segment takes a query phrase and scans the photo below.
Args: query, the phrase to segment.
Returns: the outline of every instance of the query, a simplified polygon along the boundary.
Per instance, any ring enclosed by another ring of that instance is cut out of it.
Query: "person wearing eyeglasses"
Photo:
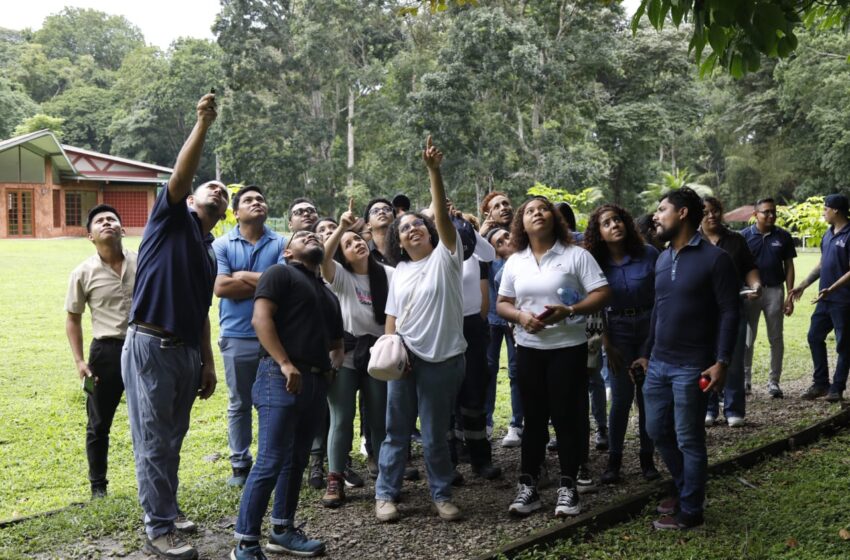
[[[319,220],[319,215],[316,207],[312,200],[300,196],[292,201],[289,208],[289,220],[288,229],[293,233],[304,230],[309,230]]]
[[[409,372],[401,379],[388,382],[387,394],[386,437],[379,451],[379,473],[376,485],[376,517],[383,522],[396,521],[400,516],[397,505],[403,480],[409,441],[418,411],[431,496],[439,517],[451,522],[461,518],[461,510],[451,502],[454,473],[447,438],[452,412],[464,375],[464,354],[467,345],[463,335],[463,306],[461,284],[464,251],[459,235],[450,218],[440,168],[443,155],[433,144],[429,135],[422,157],[429,174],[433,221],[421,214],[408,212],[396,219],[389,228],[386,246],[390,260],[396,264],[387,299],[385,333],[400,335],[408,349],[411,361]]]
[[[744,363],[745,388],[747,393],[751,392],[754,349],[760,317],[764,314],[770,348],[770,366],[767,390],[771,398],[783,398],[783,393],[779,385],[784,354],[784,341],[783,334],[784,316],[793,314],[793,301],[786,302],[785,291],[793,290],[795,279],[794,259],[797,255],[791,235],[785,230],[775,225],[777,217],[776,202],[770,197],[756,201],[753,214],[755,223],[741,231],[754,258],[762,283],[762,293],[759,299],[745,301],[745,311],[747,323]]]
[[[363,219],[371,234],[371,238],[367,243],[370,252],[380,264],[390,264],[385,256],[386,248],[385,244],[388,229],[395,217],[395,212],[392,202],[385,198],[378,197],[373,199],[368,202],[364,210]]]

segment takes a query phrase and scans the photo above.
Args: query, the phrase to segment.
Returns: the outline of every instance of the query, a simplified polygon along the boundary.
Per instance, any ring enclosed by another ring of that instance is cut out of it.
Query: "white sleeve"
[[[335,268],[333,281],[329,284],[331,288],[338,296],[343,293],[345,293],[347,287],[348,273],[340,263],[334,260],[333,263]]]
[[[476,239],[476,245],[474,251],[474,255],[477,256],[480,261],[485,262],[492,262],[496,256],[496,252],[494,247],[476,231],[475,233]]]
[[[514,285],[513,266],[512,266],[516,261],[512,256],[508,258],[502,270],[501,282],[499,286],[498,295],[506,297],[515,298],[516,296]]]
[[[395,291],[395,279],[396,281],[395,271],[391,277],[388,276],[389,283],[387,299],[385,310],[386,314],[394,317],[398,317],[397,306]]]
[[[579,251],[576,258],[577,262],[577,275],[582,285],[587,293],[604,286],[608,285],[607,279],[593,256],[587,251],[581,248],[577,248]]]

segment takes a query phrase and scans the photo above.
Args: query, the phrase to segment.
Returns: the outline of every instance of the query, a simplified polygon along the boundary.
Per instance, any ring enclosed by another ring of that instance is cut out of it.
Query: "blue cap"
[[[840,212],[846,216],[850,215],[850,201],[848,201],[848,197],[842,194],[830,194],[824,198],[824,206],[831,208]]]

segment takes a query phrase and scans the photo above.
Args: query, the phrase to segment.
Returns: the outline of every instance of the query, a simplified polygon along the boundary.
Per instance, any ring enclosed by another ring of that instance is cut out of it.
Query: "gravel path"
[[[490,482],[474,478],[467,464],[459,467],[466,480],[465,485],[455,490],[454,500],[465,514],[465,519],[457,523],[441,522],[432,510],[420,452],[413,460],[423,474],[422,480],[404,485],[400,507],[402,518],[400,522],[389,525],[378,523],[374,516],[374,485],[368,480],[365,488],[348,490],[346,504],[335,511],[319,506],[320,491],[305,491],[299,511],[299,521],[306,521],[307,534],[326,540],[328,558],[365,560],[375,558],[458,559],[471,557],[558,522],[552,515],[555,501],[555,488],[551,486],[541,489],[544,510],[524,519],[514,519],[507,514],[507,507],[514,496],[519,460],[519,449],[503,449],[498,445],[503,434],[494,435],[494,462],[505,470],[502,479]],[[783,383],[786,399],[770,399],[765,390],[759,386],[748,400],[747,425],[733,429],[721,423],[707,431],[710,460],[731,456],[743,441],[763,434],[765,440],[778,438],[835,413],[839,407],[822,401],[808,402],[797,398],[807,385],[808,379]],[[637,460],[636,418],[632,413],[632,423],[627,436],[622,473],[624,482],[615,486],[599,486],[596,491],[582,495],[583,511],[604,506],[644,487]],[[212,526],[207,526],[191,540],[198,548],[202,558],[226,558],[233,545],[232,532],[235,518],[227,518]],[[93,543],[83,555],[100,558],[117,557],[143,559],[148,557],[139,551],[129,552],[115,541],[104,539]],[[591,450],[591,461],[594,478],[598,478],[606,463],[606,452]],[[550,453],[546,461],[553,473],[557,471],[557,457]],[[660,458],[656,458],[657,467],[665,474]]]

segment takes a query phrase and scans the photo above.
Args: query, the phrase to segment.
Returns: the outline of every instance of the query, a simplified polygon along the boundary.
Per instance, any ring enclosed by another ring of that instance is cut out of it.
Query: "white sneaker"
[[[392,501],[376,500],[376,506],[375,510],[377,519],[382,522],[391,522],[399,519],[400,515],[396,506]]]
[[[439,517],[443,520],[448,521],[457,521],[462,518],[462,514],[459,508],[449,501],[443,501],[441,502],[435,502],[434,505]]]
[[[705,427],[710,427],[714,426],[716,421],[716,417],[712,414],[711,413],[707,413],[704,421]]]
[[[727,417],[727,423],[729,427],[742,427],[745,423],[745,419],[742,417],[738,417],[732,416],[734,417]]]
[[[522,428],[510,426],[506,435],[501,442],[501,446],[505,448],[512,448],[519,447],[522,442]]]
[[[566,477],[562,477],[558,491],[558,498],[555,510],[555,517],[561,517],[577,515],[581,513],[581,508],[579,494],[576,487]]]

